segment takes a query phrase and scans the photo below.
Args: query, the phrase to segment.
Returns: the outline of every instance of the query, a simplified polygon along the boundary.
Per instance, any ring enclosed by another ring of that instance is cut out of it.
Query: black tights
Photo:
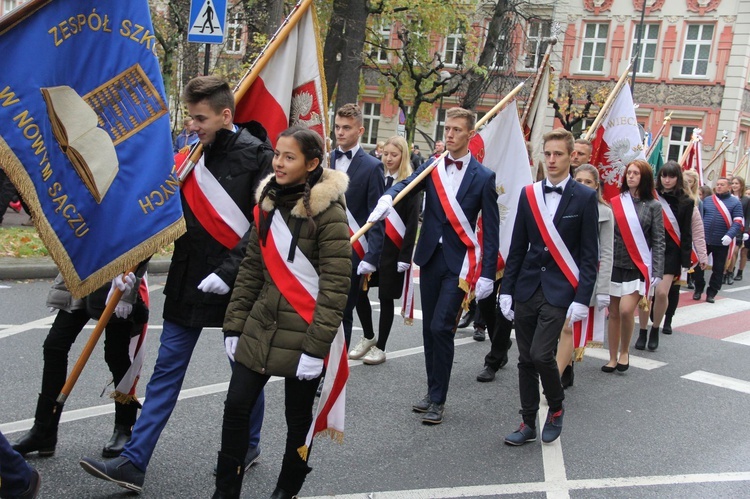
[[[387,341],[393,324],[395,311],[394,300],[390,299],[381,299],[380,304],[379,332],[378,337],[377,346],[380,350],[385,351]],[[370,339],[374,339],[374,330],[372,318],[372,310],[366,290],[360,293],[356,308],[359,319],[363,329],[364,337]]]

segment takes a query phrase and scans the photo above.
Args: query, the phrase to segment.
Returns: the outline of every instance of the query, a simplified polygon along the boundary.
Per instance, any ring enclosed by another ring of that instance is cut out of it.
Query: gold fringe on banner
[[[335,443],[339,444],[343,444],[344,438],[344,433],[340,431],[330,428],[329,428],[322,431],[315,435],[315,437],[320,436],[329,436]],[[303,460],[308,461],[309,449],[307,445],[303,445],[297,449],[299,455]]]
[[[79,276],[66,250],[46,218],[38,199],[36,189],[26,170],[5,140],[0,135],[0,163],[31,211],[31,216],[36,229],[63,277],[67,288],[75,298],[81,298],[89,294],[108,282],[116,275],[148,258],[183,234],[186,229],[185,222],[183,217],[131,250],[112,261],[83,280]]]
[[[136,403],[140,407],[141,405],[136,395],[132,395],[120,392],[115,390],[115,391],[111,393],[109,397],[113,399],[117,402],[126,405],[132,403]]]

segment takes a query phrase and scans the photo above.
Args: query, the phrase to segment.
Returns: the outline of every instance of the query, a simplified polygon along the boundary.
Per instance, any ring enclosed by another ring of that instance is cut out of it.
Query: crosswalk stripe
[[[726,315],[750,310],[750,302],[728,298],[718,299],[714,304],[702,302],[694,305],[680,307],[672,322],[672,329],[678,329],[683,326],[695,323],[697,318],[703,321],[719,318]]]
[[[723,339],[722,341],[725,341],[750,346],[750,331],[740,333]]]
[[[747,286],[735,287],[728,288],[722,287],[722,292],[731,293],[748,290],[750,289],[750,285]]]
[[[667,365],[667,363],[630,354],[629,357],[629,366],[646,370],[653,370]],[[608,350],[601,348],[586,348],[585,352],[585,356],[598,359],[600,360],[609,361],[609,354]]]
[[[743,393],[750,394],[750,381],[742,380],[730,377],[699,370],[682,376],[682,378],[707,384],[736,391]]]

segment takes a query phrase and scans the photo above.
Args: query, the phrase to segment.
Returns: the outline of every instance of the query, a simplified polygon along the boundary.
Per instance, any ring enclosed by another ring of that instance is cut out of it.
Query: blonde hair
[[[693,170],[683,170],[683,176],[685,180],[683,188],[685,192],[694,202],[697,205],[700,200],[698,192],[699,188],[699,178],[697,173]],[[690,183],[686,180],[691,177],[694,181],[692,188],[690,187]]]
[[[394,136],[385,141],[383,148],[388,145],[392,145],[400,151],[401,155],[401,160],[396,178],[395,178],[394,182],[398,182],[405,179],[413,172],[410,160],[409,148],[405,139],[400,136]],[[385,174],[387,171],[384,164]]]

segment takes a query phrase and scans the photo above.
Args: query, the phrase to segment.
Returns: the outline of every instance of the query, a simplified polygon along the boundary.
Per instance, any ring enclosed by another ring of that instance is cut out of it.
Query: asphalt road
[[[602,374],[604,350],[594,350],[576,369],[575,385],[567,391],[565,425],[561,440],[552,444],[531,443],[517,449],[503,444],[504,435],[514,430],[520,421],[516,362],[512,360],[491,384],[474,381],[490,344],[471,340],[472,329],[459,330],[452,379],[443,425],[424,427],[409,407],[425,393],[424,364],[421,349],[421,320],[409,328],[397,317],[389,342],[387,363],[375,367],[353,362],[347,394],[346,436],[343,446],[318,438],[309,464],[314,468],[302,491],[304,497],[327,496],[362,498],[508,497],[539,498],[623,498],[750,497],[750,451],[747,416],[750,411],[750,373],[747,362],[750,345],[750,285],[745,290],[739,282],[713,305],[691,301],[686,294],[675,321],[675,335],[663,337],[658,352],[634,352],[627,373]],[[183,396],[165,430],[146,474],[144,498],[210,497],[213,491],[212,468],[218,451],[223,402],[230,373],[219,330],[204,331],[183,385]],[[113,427],[113,404],[102,393],[109,378],[100,344],[65,406],[56,454],[50,458],[30,457],[30,462],[42,472],[42,498],[93,498],[130,496],[125,490],[87,475],[77,463],[81,456],[98,456]],[[0,429],[12,440],[31,426],[36,398],[41,381],[42,344],[52,319],[43,306],[50,280],[38,281],[0,281],[0,358],[3,392],[0,404]],[[282,383],[273,379],[266,388],[267,403],[260,462],[244,477],[243,498],[269,497],[279,472],[285,432]],[[156,355],[161,322],[163,276],[152,276],[152,317],[145,370],[138,391],[142,398]],[[93,324],[79,338],[71,357],[76,359]]]

